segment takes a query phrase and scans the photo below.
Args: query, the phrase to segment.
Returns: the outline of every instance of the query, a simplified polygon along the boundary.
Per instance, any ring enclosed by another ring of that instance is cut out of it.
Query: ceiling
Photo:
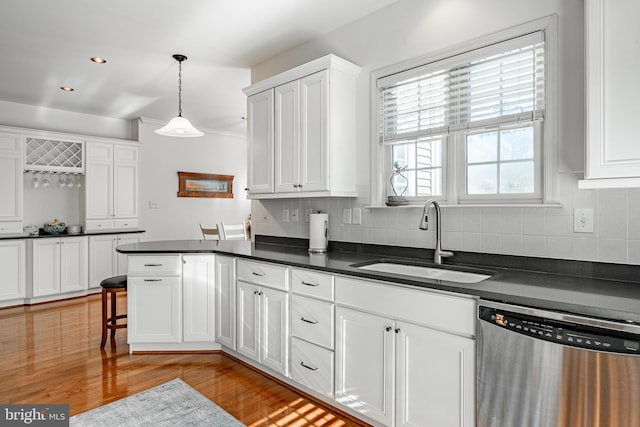
[[[250,67],[388,5],[397,0],[143,0],[2,0],[3,11],[0,15],[0,100],[123,119],[146,117],[165,121],[177,115],[178,64],[171,56],[176,53],[187,55],[182,72],[182,112],[196,127],[234,133],[245,133],[246,125],[240,118],[246,114],[246,99],[241,89],[250,84]],[[95,56],[107,58],[107,64],[95,64],[88,59]],[[62,92],[61,86],[74,87],[74,92]]]

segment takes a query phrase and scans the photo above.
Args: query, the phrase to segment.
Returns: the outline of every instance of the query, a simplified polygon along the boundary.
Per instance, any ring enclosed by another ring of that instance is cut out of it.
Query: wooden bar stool
[[[126,319],[128,314],[117,314],[116,306],[117,307],[116,301],[118,292],[127,292],[127,276],[125,275],[111,277],[103,280],[102,280],[100,284],[102,288],[102,331],[101,350],[105,347],[107,336],[107,330],[111,330],[111,338],[112,340],[115,336],[116,329],[126,328],[127,324],[125,323],[117,324],[118,319]],[[107,308],[107,302],[109,293],[111,296],[110,316],[108,313]]]

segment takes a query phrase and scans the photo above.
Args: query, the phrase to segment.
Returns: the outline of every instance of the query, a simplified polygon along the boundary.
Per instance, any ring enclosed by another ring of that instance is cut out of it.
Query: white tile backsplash
[[[559,194],[562,207],[443,207],[442,212],[443,248],[452,250],[606,262],[640,264],[640,189],[619,189],[581,190],[577,188],[578,174],[561,174]],[[324,199],[266,200],[252,204],[253,228],[257,234],[308,238],[308,223],[303,222],[305,208],[330,213],[330,240],[424,248],[434,248],[435,236],[432,229],[425,231],[417,229],[423,206],[366,209],[369,198],[354,199]],[[594,233],[573,233],[573,212],[574,208],[591,208],[594,212]],[[362,211],[362,225],[342,225],[342,209],[360,207]],[[282,210],[286,208],[299,207],[301,223],[282,223]]]

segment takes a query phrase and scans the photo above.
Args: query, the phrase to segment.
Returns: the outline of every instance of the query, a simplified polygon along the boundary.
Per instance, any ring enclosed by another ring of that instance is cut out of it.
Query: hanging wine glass
[[[75,187],[74,186],[74,181],[72,177],[72,175],[67,175],[66,182],[66,187],[71,188]]]
[[[37,189],[38,188],[40,183],[37,174],[34,174],[32,181],[32,184],[33,188]]]

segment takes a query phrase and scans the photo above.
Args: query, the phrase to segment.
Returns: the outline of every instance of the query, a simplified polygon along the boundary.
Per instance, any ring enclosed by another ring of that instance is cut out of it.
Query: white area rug
[[[99,426],[112,427],[129,426],[133,427],[148,426],[225,426],[234,427],[244,425],[180,379],[177,378],[169,382],[89,411],[70,417],[70,426]]]

